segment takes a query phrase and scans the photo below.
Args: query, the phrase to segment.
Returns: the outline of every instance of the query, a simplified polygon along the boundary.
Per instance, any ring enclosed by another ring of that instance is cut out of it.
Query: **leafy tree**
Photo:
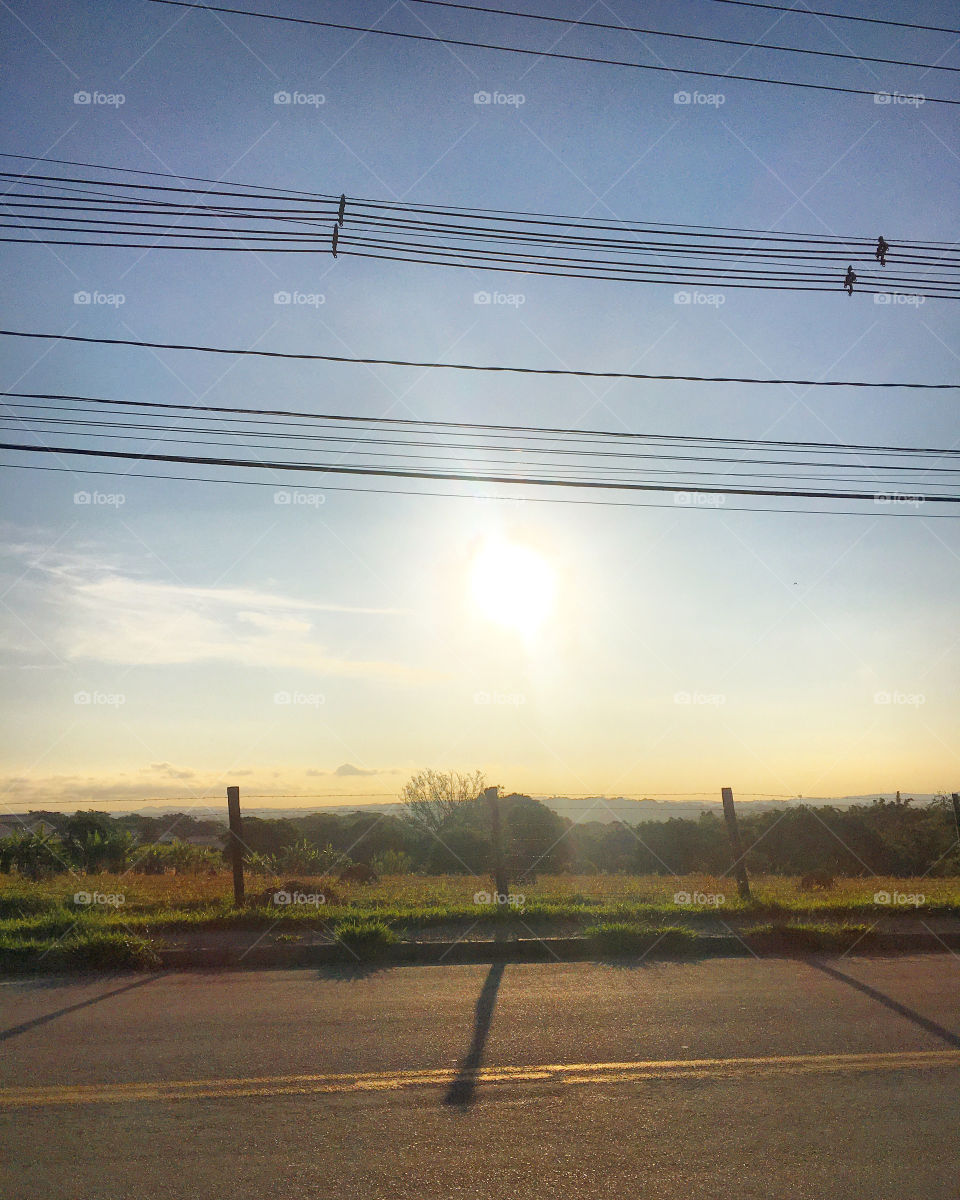
[[[18,833],[0,841],[0,869],[6,873],[13,869],[35,881],[65,871],[69,865],[65,857],[63,846],[48,834]]]
[[[245,851],[270,855],[278,854],[284,847],[291,846],[298,840],[296,827],[287,819],[267,819],[251,816],[243,818],[243,842]],[[229,846],[229,833],[223,833],[224,850]]]
[[[305,838],[292,845],[284,846],[277,854],[270,856],[279,874],[323,875],[338,867],[345,866],[349,860],[335,850],[331,844],[320,850]]]
[[[427,862],[427,871],[431,874],[486,874],[490,871],[492,862],[492,848],[489,837],[472,828],[463,826],[452,826],[444,829],[442,834],[432,841]]]
[[[79,811],[66,822],[63,839],[64,851],[72,863],[84,871],[93,872],[108,870],[116,872],[123,871],[137,843],[134,835],[121,827],[106,814]]]
[[[370,864],[378,875],[404,875],[413,873],[415,869],[414,860],[410,854],[402,850],[389,849],[374,856]]]

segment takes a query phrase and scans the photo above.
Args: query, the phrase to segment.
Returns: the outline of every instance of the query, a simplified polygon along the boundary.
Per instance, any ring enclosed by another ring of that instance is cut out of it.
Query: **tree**
[[[470,774],[445,773],[426,768],[412,777],[400,792],[400,799],[404,806],[404,819],[436,835],[462,803],[476,799],[484,791],[485,781],[482,772],[476,771]]]
[[[533,878],[539,873],[556,874],[568,870],[572,857],[572,848],[566,836],[572,824],[541,802],[526,795],[512,794],[500,800],[503,817],[505,847],[510,877],[518,880]]]
[[[134,835],[121,827],[107,814],[77,811],[66,823],[63,843],[65,852],[71,861],[84,871],[93,872],[105,870],[120,872],[125,869],[127,862],[137,843]]]

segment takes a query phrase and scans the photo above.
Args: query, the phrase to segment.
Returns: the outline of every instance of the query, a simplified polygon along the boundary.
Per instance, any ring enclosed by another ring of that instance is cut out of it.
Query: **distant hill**
[[[612,823],[620,821],[632,824],[644,821],[665,821],[673,818],[698,819],[702,813],[722,814],[721,799],[691,799],[661,800],[649,798],[605,797],[573,797],[538,795],[536,798],[561,816],[576,822]],[[871,793],[862,795],[838,797],[764,798],[736,798],[737,810],[744,815],[805,805],[809,807],[833,806],[843,808],[859,804],[869,804],[879,796],[892,801],[896,793]],[[403,806],[397,802],[344,804],[312,807],[283,807],[243,806],[243,814],[265,818],[297,818],[315,814],[343,814],[358,811],[368,814],[400,815]],[[121,817],[135,814],[156,819],[175,813],[187,813],[209,822],[213,816],[210,805],[196,806],[152,804],[111,810],[111,815]],[[4,817],[4,823],[18,828],[43,818],[53,821],[64,813],[35,810],[29,813],[10,814]],[[903,796],[912,796],[918,804],[933,799],[932,794],[903,791]],[[227,821],[224,804],[223,825]]]

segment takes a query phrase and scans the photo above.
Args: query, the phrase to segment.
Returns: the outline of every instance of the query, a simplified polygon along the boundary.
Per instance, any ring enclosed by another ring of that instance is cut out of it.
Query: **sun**
[[[476,610],[486,619],[527,636],[532,636],[538,631],[553,609],[555,593],[555,574],[543,555],[528,546],[503,540],[490,540],[481,547],[473,560],[470,571],[470,595]]]

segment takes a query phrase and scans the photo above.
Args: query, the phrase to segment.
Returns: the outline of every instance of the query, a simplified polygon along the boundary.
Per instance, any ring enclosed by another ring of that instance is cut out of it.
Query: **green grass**
[[[396,933],[385,921],[367,918],[343,921],[334,926],[333,935],[349,954],[362,959],[376,958],[399,940]]]
[[[14,875],[0,875],[0,938],[40,941],[101,934],[144,938],[196,931],[276,929],[283,936],[365,921],[396,931],[450,927],[453,937],[472,925],[481,936],[502,927],[520,934],[583,933],[596,927],[621,924],[658,930],[673,926],[691,930],[716,928],[720,920],[741,929],[748,925],[797,928],[807,924],[851,925],[858,922],[960,914],[960,879],[840,879],[832,890],[801,891],[797,878],[759,877],[753,881],[753,901],[741,903],[729,879],[704,876],[547,876],[513,889],[526,895],[522,909],[474,904],[474,892],[489,889],[489,880],[466,876],[395,876],[370,885],[349,885],[326,877],[302,881],[300,890],[324,893],[328,902],[316,908],[308,905],[277,906],[264,901],[285,880],[260,877],[248,879],[251,902],[241,909],[234,907],[229,874],[196,876],[66,875],[35,883]],[[872,901],[875,891],[925,894],[924,907],[878,906]],[[673,904],[676,891],[724,894],[722,905],[701,907]],[[72,897],[77,891],[124,895],[123,906],[77,906]]]
[[[675,955],[687,955],[696,951],[699,938],[695,931],[679,926],[645,927],[624,922],[607,922],[587,929],[586,934],[601,955],[613,957],[631,955],[637,953],[651,953]]]
[[[63,938],[0,935],[0,971],[14,973],[41,971],[45,972],[91,970],[150,970],[159,967],[161,961],[152,945],[142,938],[120,932],[90,931],[76,931]]]

